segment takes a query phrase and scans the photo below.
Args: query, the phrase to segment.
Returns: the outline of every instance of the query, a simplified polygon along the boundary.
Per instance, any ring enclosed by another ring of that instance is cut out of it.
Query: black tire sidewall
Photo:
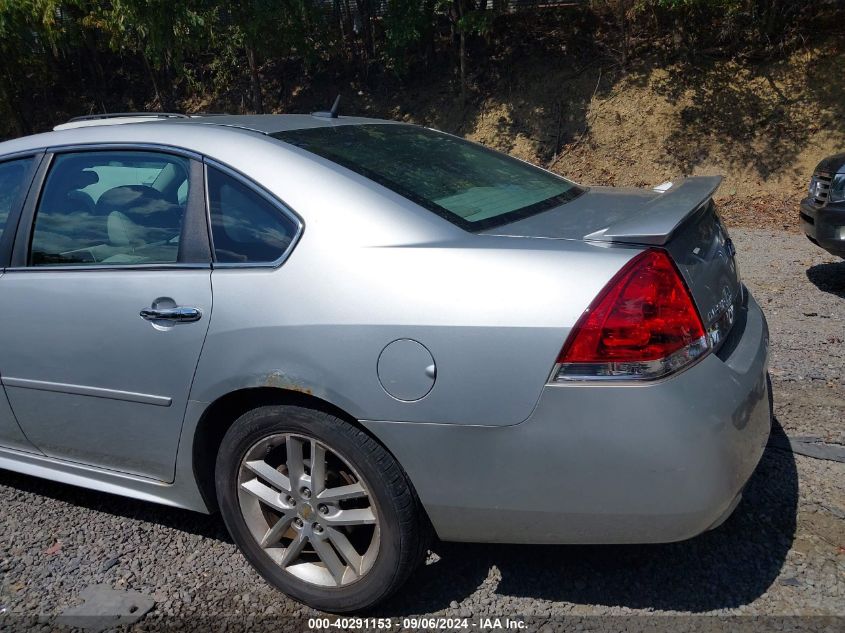
[[[293,598],[318,609],[335,612],[345,612],[362,610],[384,598],[395,588],[397,572],[401,564],[403,547],[409,547],[407,535],[401,534],[397,501],[376,460],[378,450],[384,451],[383,447],[372,441],[362,448],[358,430],[350,427],[348,423],[328,414],[293,406],[268,406],[251,411],[239,418],[224,437],[217,458],[215,481],[221,514],[232,537],[249,562],[265,580]],[[361,579],[343,587],[322,587],[304,582],[279,567],[263,550],[250,533],[241,513],[238,497],[238,468],[248,449],[267,436],[281,433],[295,433],[319,440],[347,460],[363,479],[375,502],[380,532],[379,551],[374,565]]]

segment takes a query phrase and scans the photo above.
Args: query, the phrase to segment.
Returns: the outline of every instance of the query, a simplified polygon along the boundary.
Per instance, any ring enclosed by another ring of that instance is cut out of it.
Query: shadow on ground
[[[375,611],[374,615],[394,616],[437,611],[485,590],[489,571],[495,565],[502,578],[489,594],[490,602],[474,600],[475,608],[494,613],[501,598],[510,597],[646,609],[699,612],[708,610],[737,607],[754,601],[775,581],[791,545],[796,528],[798,485],[796,465],[787,441],[772,441],[747,487],[744,498],[732,517],[723,526],[689,541],[665,545],[631,546],[516,546],[437,543],[434,550],[441,559],[420,569],[400,592]],[[220,518],[119,497],[0,470],[0,484],[100,512],[161,525],[207,538],[232,543]],[[773,440],[785,439],[779,423],[773,420]]]
[[[82,507],[92,511],[105,513],[134,520],[152,523],[219,541],[233,543],[219,515],[208,515],[118,496],[1,470],[0,471],[0,485],[10,487],[33,494]]]
[[[810,267],[806,272],[808,279],[820,290],[834,295],[845,300],[845,261],[819,264]]]

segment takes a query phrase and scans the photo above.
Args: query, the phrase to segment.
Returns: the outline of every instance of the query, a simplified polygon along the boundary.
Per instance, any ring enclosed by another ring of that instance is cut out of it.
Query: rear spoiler
[[[584,236],[585,240],[661,245],[667,243],[674,232],[685,220],[709,201],[722,182],[722,176],[707,176],[703,177],[690,177],[679,180],[639,211],[604,228]]]

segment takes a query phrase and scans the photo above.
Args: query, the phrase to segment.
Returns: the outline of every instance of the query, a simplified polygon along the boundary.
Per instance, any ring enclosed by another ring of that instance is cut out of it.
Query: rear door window
[[[176,263],[187,197],[186,190],[189,180],[189,161],[184,158],[156,152],[111,151],[62,154],[56,157],[48,175],[36,214],[31,244],[30,266],[69,265],[127,265]]]

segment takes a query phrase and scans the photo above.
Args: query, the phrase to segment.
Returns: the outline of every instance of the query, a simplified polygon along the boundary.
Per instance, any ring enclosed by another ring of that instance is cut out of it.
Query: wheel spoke
[[[292,542],[288,546],[285,550],[280,560],[279,564],[283,568],[287,567],[297,559],[302,551],[307,541],[307,539],[304,534],[300,532]]]
[[[341,556],[357,575],[360,573],[361,569],[362,558],[343,532],[330,527],[327,531],[328,538],[335,547]]]
[[[325,448],[315,440],[311,440],[311,466],[310,470],[312,493],[318,496],[325,488],[325,479],[326,455]]]
[[[326,540],[319,538],[314,538],[311,543],[320,559],[326,566],[339,587],[342,583],[343,577],[346,570],[346,565],[340,559],[332,547]]]
[[[284,534],[287,531],[296,515],[294,513],[284,514],[272,527],[267,530],[259,545],[263,548],[266,548],[277,543]]]
[[[266,462],[262,460],[244,462],[245,467],[262,479],[274,486],[279,490],[288,494],[292,491],[289,478],[275,469]]]
[[[293,436],[287,436],[286,443],[288,476],[292,486],[299,486],[304,473],[303,450],[303,443],[301,439]]]
[[[335,502],[347,499],[366,497],[367,493],[363,486],[359,482],[353,484],[325,489],[318,496],[318,500],[325,502]]]
[[[258,500],[283,513],[291,510],[279,501],[279,494],[271,488],[260,482],[256,478],[241,484],[241,488],[258,499]]]
[[[326,588],[343,587],[367,575],[372,569],[381,549],[382,534],[373,491],[347,458],[333,448],[331,442],[306,434],[275,432],[266,435],[255,442],[241,459],[237,475],[238,506],[251,536],[267,558],[294,579]]]
[[[342,510],[331,516],[325,517],[326,522],[334,526],[375,524],[376,520],[375,516],[370,508],[364,508],[362,509],[354,509]]]

